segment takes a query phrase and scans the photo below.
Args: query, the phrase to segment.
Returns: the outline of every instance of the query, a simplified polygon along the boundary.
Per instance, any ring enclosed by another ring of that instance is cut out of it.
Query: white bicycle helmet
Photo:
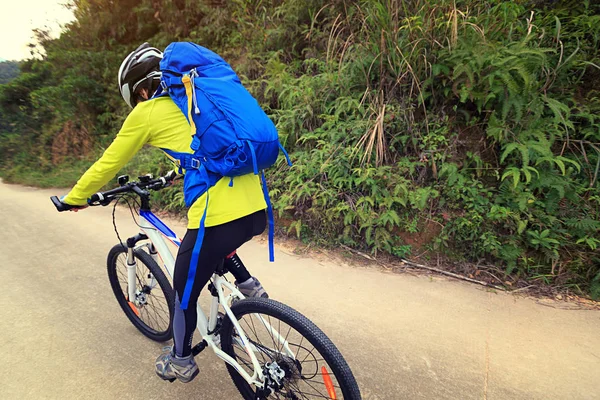
[[[146,88],[150,91],[154,82],[159,82],[161,77],[161,73],[159,69],[159,64],[163,56],[162,52],[146,43],[144,43],[126,57],[119,68],[118,76],[118,80],[120,92],[123,98],[128,105],[133,108],[137,103],[138,97],[135,92],[140,88]]]

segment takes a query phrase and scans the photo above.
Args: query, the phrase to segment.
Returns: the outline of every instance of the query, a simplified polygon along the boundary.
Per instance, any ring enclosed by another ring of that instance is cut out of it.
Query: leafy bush
[[[161,47],[174,40],[193,40],[218,52],[234,65],[245,84],[270,113],[293,160],[291,170],[283,164],[268,174],[272,198],[282,224],[291,234],[326,245],[341,243],[377,254],[383,252],[402,257],[426,251],[457,261],[496,263],[512,276],[573,288],[600,296],[600,195],[598,180],[600,161],[600,5],[589,1],[527,1],[421,0],[199,1],[119,0],[74,1],[77,19],[58,40],[37,33],[45,58],[24,63],[21,76],[0,88],[0,166],[5,176],[24,166],[41,165],[43,171],[53,171],[52,144],[71,142],[56,140],[67,127],[79,127],[97,147],[107,145],[128,113],[113,81],[122,58],[144,40]],[[129,168],[131,175],[167,168],[157,153],[143,152]],[[156,200],[170,209],[182,210],[181,194],[174,190],[160,194]]]

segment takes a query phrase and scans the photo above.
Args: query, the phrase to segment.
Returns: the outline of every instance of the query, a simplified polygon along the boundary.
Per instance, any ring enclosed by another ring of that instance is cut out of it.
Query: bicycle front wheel
[[[301,314],[289,307],[272,299],[256,298],[249,298],[236,302],[231,308],[241,328],[246,335],[264,373],[268,377],[266,384],[269,388],[266,395],[257,397],[257,388],[252,386],[231,366],[227,364],[228,371],[234,383],[244,398],[248,400],[260,398],[279,399],[332,399],[360,400],[361,396],[357,383],[348,365],[339,351],[327,336],[313,323]],[[252,376],[254,370],[253,365],[233,324],[229,318],[225,318],[220,331],[221,348],[234,359]]]
[[[172,338],[172,313],[174,305],[174,295],[172,287],[163,272],[150,255],[139,249],[133,250],[136,261],[136,276],[135,299],[129,299],[127,260],[127,247],[119,244],[113,247],[109,253],[107,260],[107,270],[110,283],[115,296],[124,313],[136,328],[147,337],[155,341],[162,342]]]

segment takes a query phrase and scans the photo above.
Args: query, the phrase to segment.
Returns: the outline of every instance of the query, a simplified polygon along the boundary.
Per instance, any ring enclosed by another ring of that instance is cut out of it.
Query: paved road
[[[265,241],[257,240],[242,247],[241,256],[268,289],[272,297],[289,304],[314,320],[334,341],[346,357],[359,382],[364,399],[600,399],[600,313],[596,311],[569,311],[541,305],[532,300],[488,291],[472,285],[435,278],[393,274],[324,260],[297,256],[281,247],[276,251],[276,264],[268,264]],[[114,300],[105,272],[105,256],[115,240],[109,208],[96,208],[77,213],[56,213],[48,199],[52,191],[0,184],[0,335],[0,399],[162,399],[166,398],[239,399],[222,363],[206,351],[197,358],[202,373],[189,385],[161,382],[153,373],[153,361],[163,346],[146,339],[133,328]],[[118,211],[118,223],[124,236],[136,231],[126,210]],[[170,221],[178,234],[185,231],[184,224]]]

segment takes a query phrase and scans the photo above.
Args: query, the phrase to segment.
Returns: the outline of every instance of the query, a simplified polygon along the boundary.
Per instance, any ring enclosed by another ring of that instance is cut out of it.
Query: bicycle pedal
[[[204,340],[201,341],[203,342],[200,342],[193,347],[192,349],[192,353],[195,357],[196,356],[205,349],[208,345],[206,341]]]

